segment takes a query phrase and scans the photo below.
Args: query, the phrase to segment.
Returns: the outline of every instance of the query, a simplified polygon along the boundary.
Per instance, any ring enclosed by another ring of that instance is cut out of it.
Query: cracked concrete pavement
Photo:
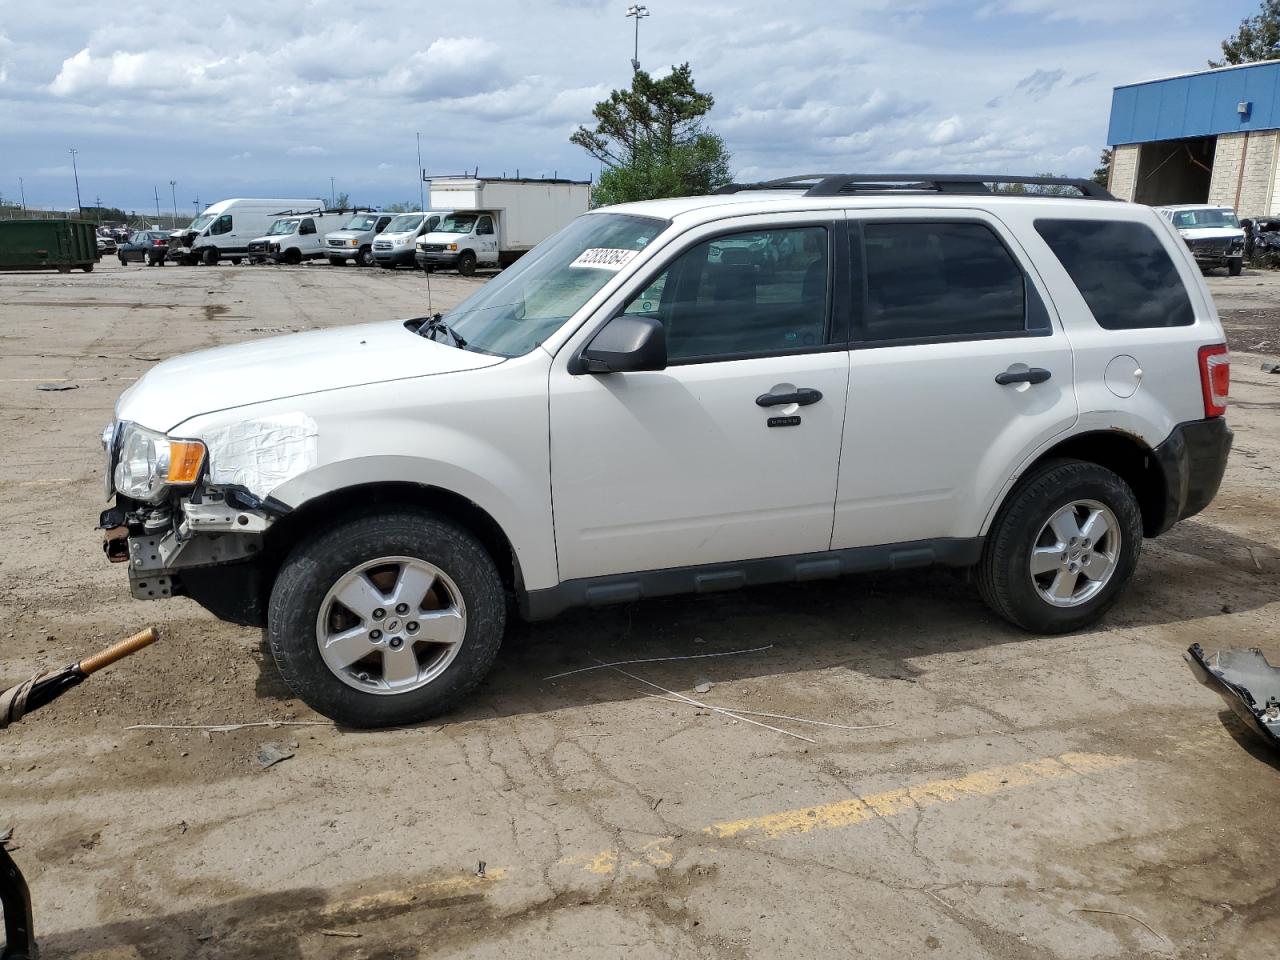
[[[1259,372],[1259,360],[1280,354],[1280,278],[1269,273],[1211,280],[1232,341],[1235,450],[1220,498],[1205,514],[1148,543],[1132,590],[1099,629],[1067,637],[1030,637],[994,619],[962,578],[944,571],[918,571],[572,613],[554,622],[513,628],[496,670],[460,712],[419,728],[370,733],[311,724],[219,732],[125,729],[134,725],[318,720],[281,685],[256,632],[219,623],[186,599],[152,604],[130,600],[122,572],[104,562],[93,526],[102,504],[99,433],[119,392],[159,358],[211,345],[361,320],[417,315],[427,308],[423,275],[325,267],[122,268],[110,261],[90,275],[0,274],[0,524],[9,546],[0,560],[0,685],[72,660],[153,622],[164,640],[0,735],[0,827],[15,827],[16,858],[29,875],[45,957],[154,958],[628,957],[757,958],[804,956],[1003,958],[1247,957],[1280,942],[1280,885],[1265,867],[1280,851],[1271,799],[1280,783],[1280,758],[1267,756],[1181,663],[1185,647],[1259,646],[1280,663],[1280,377]],[[712,704],[825,721],[828,727],[759,718],[813,740],[812,744],[653,695],[656,691],[609,669],[542,679],[595,663],[766,647],[750,654],[626,667],[643,679]],[[441,274],[431,280],[436,309],[455,303],[479,282]],[[295,757],[262,771],[255,753],[263,742],[296,742]],[[75,385],[67,392],[37,392],[49,380]]]

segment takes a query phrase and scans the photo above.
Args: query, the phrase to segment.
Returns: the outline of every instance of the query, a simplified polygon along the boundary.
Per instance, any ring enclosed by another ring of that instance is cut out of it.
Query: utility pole
[[[25,190],[23,178],[19,177],[21,202],[23,213],[25,217],[26,210],[25,199]]]
[[[425,209],[424,183],[425,171],[422,166],[420,138],[420,132],[415,134],[417,145],[418,171],[418,182],[420,197],[419,210]]]
[[[172,229],[177,229],[178,223],[177,219],[178,215],[178,207],[176,199],[176,180],[170,180],[171,192],[173,203],[173,214]]]
[[[69,152],[73,163],[73,174],[75,179],[75,183],[77,200],[77,218],[81,215],[82,206],[81,202],[80,191],[78,180],[78,171],[76,161],[76,156],[79,151],[75,148],[69,148]]]
[[[638,40],[640,20],[651,15],[646,5],[632,5],[627,9],[626,17],[635,19],[635,42],[633,59],[632,60],[633,72],[638,72],[640,68],[638,56]]]
[[[158,185],[153,185],[153,190],[155,195],[156,213],[156,227],[159,228],[161,220],[160,205],[158,194]]]
[[[96,221],[99,226],[101,225],[101,217],[102,209],[100,196],[95,198]]]

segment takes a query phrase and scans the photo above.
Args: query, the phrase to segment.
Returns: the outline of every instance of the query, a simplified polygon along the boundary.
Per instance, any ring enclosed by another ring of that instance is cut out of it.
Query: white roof
[[[994,209],[1010,204],[1021,207],[1030,202],[1052,204],[1054,208],[1097,210],[1098,204],[1109,202],[1092,199],[1030,195],[972,194],[897,191],[883,193],[806,197],[803,190],[786,189],[782,190],[746,190],[737,193],[662,199],[621,204],[593,210],[653,217],[690,223],[721,219],[726,213],[725,207],[733,207],[733,215],[744,215],[813,210],[946,208],[969,209],[977,208]]]

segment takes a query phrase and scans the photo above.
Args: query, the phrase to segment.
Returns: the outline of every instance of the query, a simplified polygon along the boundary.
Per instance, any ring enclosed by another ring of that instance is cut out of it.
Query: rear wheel
[[[95,264],[91,263],[87,263],[82,268],[85,273],[90,273],[93,271]]]
[[[128,262],[126,258],[122,253],[118,257],[121,266],[127,266]]]
[[[1115,473],[1091,462],[1060,460],[1047,463],[1030,473],[1011,494],[992,525],[980,563],[978,581],[983,598],[998,615],[1023,628],[1038,633],[1062,633],[1082,629],[1099,619],[1119,596],[1135,571],[1142,541],[1142,517],[1133,490]]]
[[[463,251],[459,256],[457,266],[458,272],[464,276],[470,276],[474,275],[476,268],[476,255],[471,251]]]
[[[268,636],[273,656],[285,681],[309,706],[340,723],[360,727],[378,727],[419,722],[452,708],[481,681],[493,664],[502,641],[506,611],[501,579],[490,555],[470,534],[441,518],[421,512],[406,510],[388,514],[354,517],[298,546],[285,562],[273,588],[268,616]]]

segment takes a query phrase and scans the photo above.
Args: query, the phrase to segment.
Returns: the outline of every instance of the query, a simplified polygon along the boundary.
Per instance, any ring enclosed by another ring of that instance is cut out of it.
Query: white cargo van
[[[466,276],[472,274],[478,266],[499,266],[508,264],[588,210],[590,197],[590,182],[558,179],[456,178],[432,178],[430,190],[433,205],[453,210],[436,230],[419,241],[416,262],[425,269],[453,267]]]
[[[340,230],[327,234],[325,238],[326,255],[332,265],[340,266],[350,259],[354,259],[359,266],[368,267],[374,264],[372,245],[376,236],[385,230],[396,214],[384,212],[361,212],[352,216]]]
[[[304,260],[326,258],[325,236],[346,225],[351,220],[351,210],[333,211],[315,210],[278,218],[264,234],[250,242],[248,248],[250,259],[256,262],[267,260],[297,265]]]
[[[452,212],[448,210],[409,211],[397,215],[373,241],[372,252],[374,262],[380,267],[393,270],[400,266],[415,267],[415,245],[418,239],[434,230],[442,220]]]
[[[248,256],[248,246],[251,241],[262,236],[280,216],[294,210],[323,210],[324,202],[318,199],[233,198],[217,202],[209,206],[185,229],[172,232],[168,250],[168,258],[185,264],[202,263],[212,265],[223,259],[238,263]]]

